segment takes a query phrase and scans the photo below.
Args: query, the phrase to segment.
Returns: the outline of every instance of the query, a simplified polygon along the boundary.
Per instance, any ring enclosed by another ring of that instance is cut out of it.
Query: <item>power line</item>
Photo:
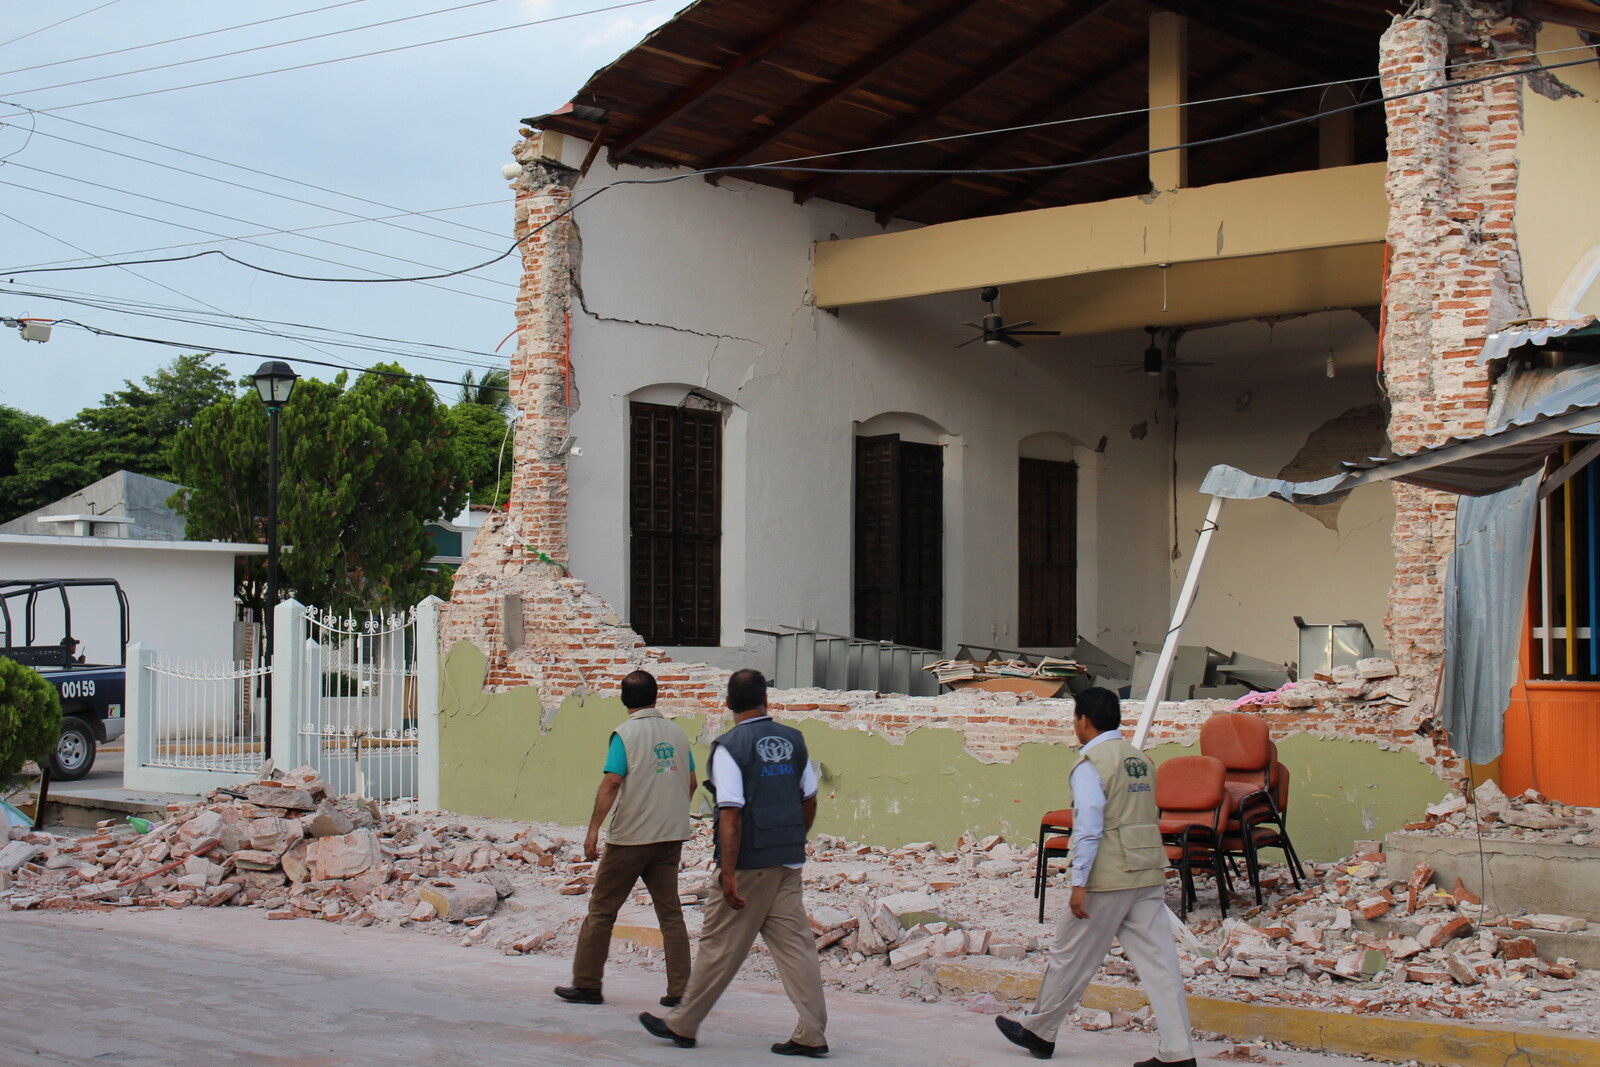
[[[259,227],[267,224],[140,193],[74,176],[13,162],[13,167],[67,181],[71,181],[107,191],[246,225]],[[294,231],[285,235],[426,268],[440,270],[436,265],[402,256],[379,252],[370,248]],[[497,279],[473,279],[488,283],[515,289],[515,284]],[[288,252],[293,256],[302,253]]]
[[[368,216],[302,198],[276,192],[247,184],[92,144],[44,131],[37,131],[37,135],[86,149],[95,153],[115,156],[198,178],[349,217],[349,222],[323,225],[346,225],[358,222],[377,222],[387,226],[433,238],[483,250],[494,250],[486,244],[438,234],[388,221],[391,218],[430,214],[430,212],[405,212],[389,217]],[[262,236],[280,233],[296,233],[320,227],[312,226],[268,231],[250,236]],[[504,201],[488,201],[463,207],[489,206]],[[435,210],[458,210],[451,208]]]
[[[117,3],[120,0],[108,0],[95,7],[78,13],[45,26],[0,43],[0,47],[5,47],[88,15]]]
[[[53,112],[156,95],[193,88],[206,87],[264,76],[302,70],[360,59],[395,53],[438,44],[451,43],[506,32],[655,3],[660,0],[627,0],[613,5],[523,22],[507,26],[362,53],[309,62],[272,70],[237,75],[200,82],[39,109],[42,112]],[[3,120],[13,116],[0,116]]]
[[[343,2],[232,26],[97,53],[22,67],[11,68],[7,73],[16,74],[158,47],[169,44],[182,42],[323,12],[366,2],[371,0],[343,0]]]
[[[9,95],[23,95],[163,70],[258,52],[286,46],[325,39],[472,8],[494,3],[503,3],[507,0],[472,0],[470,2],[430,11],[278,42],[270,43],[207,56],[181,60],[139,69],[95,76],[26,90],[8,90]]]
[[[96,201],[79,198],[14,182],[0,180],[0,185],[21,189],[114,213],[136,218],[166,226],[189,230],[226,241],[234,241],[287,255],[354,269],[372,270],[368,268],[307,253],[289,251],[248,239],[231,237],[225,234],[104,204]],[[175,262],[196,258],[205,254],[217,254],[239,263],[246,262],[215,249],[204,252],[172,257],[157,257],[121,262],[106,262],[76,266],[11,270],[11,274],[97,269],[108,266],[139,265],[148,263]],[[430,280],[434,275],[414,280],[446,292],[503,305],[502,299],[435,284]],[[269,268],[260,268],[263,273],[279,273],[288,278],[298,278],[293,273],[273,271]],[[365,279],[370,281],[409,280],[394,276]],[[437,277],[453,276],[448,273]]]
[[[262,273],[302,281],[348,283],[429,282],[474,272],[509,258],[525,242],[605,192],[621,186],[666,184],[706,175],[761,171],[776,171],[811,174],[925,176],[1000,175],[1055,173],[1174,151],[1232,142],[1321,120],[1326,117],[1422,95],[1453,90],[1508,77],[1516,77],[1600,62],[1596,57],[1555,64],[1543,64],[1410,90],[1242,131],[1162,147],[1062,163],[1003,168],[841,168],[794,166],[799,160],[708,168],[658,177],[617,179],[598,187],[512,243],[504,252],[483,262],[455,270],[425,276],[365,278],[313,276],[281,271],[244,261],[218,248],[177,256],[134,260],[135,264],[177,262],[215,256]],[[0,270],[0,275],[97,269],[99,265]],[[822,153],[804,159],[832,158],[833,153]]]
[[[403,213],[412,213],[399,206],[303,181],[268,171],[203,154],[57,114],[49,114],[48,118],[204,161],[270,178],[294,185]],[[471,225],[440,219],[448,225],[501,238],[502,233]],[[0,100],[13,106],[24,106]]]
[[[88,325],[72,319],[53,319],[48,321],[50,325],[72,326],[98,336],[110,337],[195,352],[208,352],[213,354],[243,356],[270,360],[293,358],[296,362],[394,378],[422,380],[431,383],[455,387],[460,385],[460,381],[451,381],[408,372],[397,372],[371,368],[361,368],[298,357],[287,357],[282,355],[161,339],[126,333]],[[509,388],[490,385],[482,386],[496,391],[510,392]]]

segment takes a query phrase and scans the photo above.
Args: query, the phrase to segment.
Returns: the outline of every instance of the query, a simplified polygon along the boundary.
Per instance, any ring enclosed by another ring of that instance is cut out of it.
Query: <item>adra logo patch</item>
[[[655,745],[653,750],[656,757],[661,760],[669,760],[673,758],[675,754],[675,746],[667,742],[662,742]]]
[[[1146,777],[1149,770],[1148,766],[1143,760],[1133,757],[1129,757],[1124,760],[1124,770],[1130,778],[1138,779]]]

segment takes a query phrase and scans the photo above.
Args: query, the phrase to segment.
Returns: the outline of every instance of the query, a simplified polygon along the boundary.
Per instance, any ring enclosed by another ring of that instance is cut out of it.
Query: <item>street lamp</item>
[[[267,541],[268,545],[266,610],[264,622],[266,663],[273,664],[273,615],[278,599],[279,556],[278,515],[279,451],[279,415],[290,398],[297,376],[289,365],[280,361],[270,361],[261,365],[252,377],[255,388],[266,407],[269,426],[269,451]],[[263,757],[270,760],[272,744],[273,673],[268,673],[265,695],[265,722],[263,726]]]

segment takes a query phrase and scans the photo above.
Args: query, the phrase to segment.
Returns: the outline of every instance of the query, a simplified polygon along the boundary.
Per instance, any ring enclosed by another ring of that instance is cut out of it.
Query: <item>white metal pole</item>
[[[417,756],[416,787],[419,810],[440,810],[440,686],[441,650],[439,646],[439,610],[443,602],[435,597],[429,597],[418,606],[416,641],[416,681],[417,711],[415,727],[417,732]]]
[[[1213,496],[1198,537],[1196,545],[1155,670],[1140,718],[1132,739],[1132,745],[1143,748],[1157,710],[1168,686],[1184,623],[1196,597],[1200,575],[1214,535],[1224,500],[1222,496]]]

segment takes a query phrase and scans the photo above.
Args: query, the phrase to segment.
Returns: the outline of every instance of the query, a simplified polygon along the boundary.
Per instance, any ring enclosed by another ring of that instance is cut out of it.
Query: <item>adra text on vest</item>
[[[786,764],[767,764],[762,767],[759,773],[759,776],[795,775],[796,771],[794,764],[784,763]]]

